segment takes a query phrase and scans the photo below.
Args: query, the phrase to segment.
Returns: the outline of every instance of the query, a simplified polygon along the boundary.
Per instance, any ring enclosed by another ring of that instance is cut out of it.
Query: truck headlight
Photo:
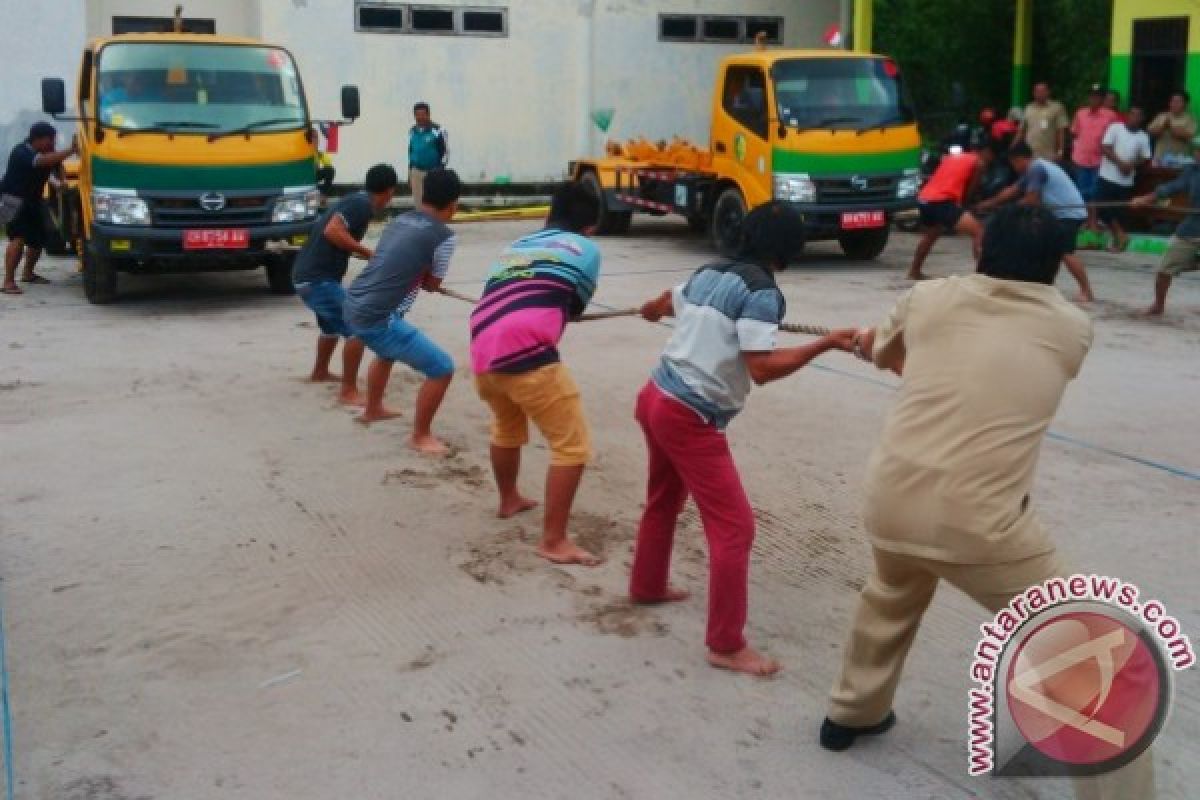
[[[283,196],[276,200],[272,213],[271,219],[272,223],[284,223],[304,221],[315,218],[319,212],[320,202],[320,194],[316,188],[305,188],[303,189],[285,189]]]
[[[774,198],[782,201],[796,203],[814,203],[817,199],[816,185],[807,174],[776,173],[773,178],[774,192]]]
[[[918,193],[920,187],[918,170],[914,169],[906,169],[897,184],[897,199],[906,199],[915,197]]]
[[[93,216],[97,222],[115,225],[145,226],[152,223],[148,205],[132,191],[95,189],[91,192]]]

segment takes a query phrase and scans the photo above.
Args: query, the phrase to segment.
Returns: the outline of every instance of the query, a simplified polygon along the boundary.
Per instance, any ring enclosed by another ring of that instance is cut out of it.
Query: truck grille
[[[175,193],[143,192],[142,195],[150,209],[154,226],[168,228],[221,227],[244,227],[270,224],[271,209],[278,195],[259,192],[245,193]],[[201,206],[202,196],[212,201],[215,194],[221,194],[223,205],[220,209],[210,210]]]
[[[852,177],[836,178],[815,178],[818,202],[841,205],[871,205],[896,199],[897,176],[864,176],[856,180]]]

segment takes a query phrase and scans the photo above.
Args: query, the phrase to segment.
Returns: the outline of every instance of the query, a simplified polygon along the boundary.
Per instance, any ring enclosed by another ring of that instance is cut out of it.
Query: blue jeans
[[[328,336],[350,336],[350,330],[344,320],[342,308],[346,293],[339,282],[326,280],[299,284],[295,287],[298,295],[308,308],[313,311],[322,334]]]
[[[417,328],[399,316],[393,314],[385,324],[369,329],[353,329],[352,334],[361,340],[375,355],[384,360],[403,363],[432,379],[446,377],[454,372],[454,363],[449,355]]]

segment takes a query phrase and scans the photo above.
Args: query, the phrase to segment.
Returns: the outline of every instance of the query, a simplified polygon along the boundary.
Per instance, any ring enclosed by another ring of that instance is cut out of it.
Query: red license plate
[[[184,230],[183,245],[184,250],[233,249],[246,249],[249,245],[249,231],[245,229],[206,229],[202,230]]]
[[[884,212],[880,210],[866,211],[843,212],[841,222],[842,229],[848,230],[878,228],[886,225],[886,217]]]

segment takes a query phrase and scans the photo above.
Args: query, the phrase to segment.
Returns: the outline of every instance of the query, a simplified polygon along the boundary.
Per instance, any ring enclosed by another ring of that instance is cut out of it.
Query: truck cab
[[[885,248],[893,214],[916,206],[920,145],[914,112],[895,62],[885,57],[834,50],[760,50],[728,57],[719,65],[712,95],[709,149],[693,148],[679,141],[666,146],[648,147],[646,143],[612,147],[609,158],[574,162],[571,173],[601,194],[609,228],[621,228],[622,215],[638,212],[683,214],[697,230],[708,230],[717,249],[728,254],[736,249],[741,223],[748,210],[775,199],[793,205],[804,217],[808,240],[836,239],[850,258],[872,259]]]
[[[292,249],[304,242],[319,211],[320,196],[316,189],[317,149],[303,85],[290,52],[252,39],[175,33],[122,35],[90,42],[83,54],[78,83],[78,244],[86,296],[94,303],[110,303],[116,296],[118,272],[157,273],[265,268],[271,290],[290,294]],[[49,78],[43,82],[43,108],[58,117],[65,111],[63,81]],[[357,89],[343,88],[343,117],[358,116]]]

